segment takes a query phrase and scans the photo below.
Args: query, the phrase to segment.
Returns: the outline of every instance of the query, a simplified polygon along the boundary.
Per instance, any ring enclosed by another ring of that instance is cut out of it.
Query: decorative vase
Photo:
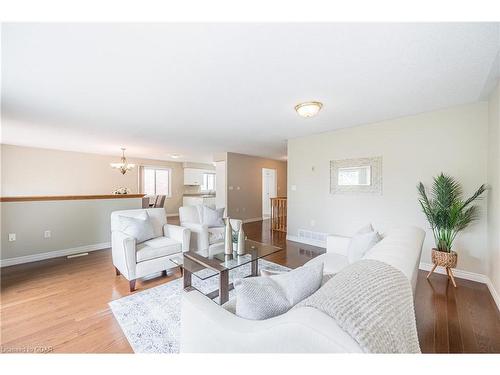
[[[232,234],[232,229],[229,216],[225,219],[225,229],[224,246],[224,250],[226,255],[229,255],[233,253]]]
[[[239,255],[243,255],[245,252],[245,234],[241,225],[239,232],[238,233],[237,250],[237,254]]]

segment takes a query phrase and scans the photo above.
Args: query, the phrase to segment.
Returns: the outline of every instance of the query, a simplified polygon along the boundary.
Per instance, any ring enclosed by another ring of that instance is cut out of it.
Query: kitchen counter
[[[210,207],[215,207],[216,203],[216,200],[215,195],[199,194],[184,194],[183,199],[183,206],[195,206],[202,205]]]

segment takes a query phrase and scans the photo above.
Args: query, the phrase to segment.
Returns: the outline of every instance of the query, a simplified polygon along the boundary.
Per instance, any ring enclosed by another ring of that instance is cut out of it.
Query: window
[[[203,181],[201,187],[201,191],[215,191],[215,181],[216,175],[213,173],[203,173]]]
[[[171,170],[168,168],[163,168],[142,166],[141,169],[141,187],[142,193],[146,194],[146,196],[163,195],[170,196],[171,192],[170,185],[171,187]]]

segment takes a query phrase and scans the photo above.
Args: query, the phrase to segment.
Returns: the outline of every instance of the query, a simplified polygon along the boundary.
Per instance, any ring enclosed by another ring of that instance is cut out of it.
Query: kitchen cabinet
[[[203,185],[202,184],[203,180],[203,176],[204,170],[198,169],[189,168],[185,168],[184,171],[184,185],[197,186]]]

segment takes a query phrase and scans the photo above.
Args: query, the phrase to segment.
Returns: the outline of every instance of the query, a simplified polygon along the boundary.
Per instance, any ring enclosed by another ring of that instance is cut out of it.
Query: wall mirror
[[[341,160],[334,160],[330,162],[330,193],[334,194],[339,193],[359,193],[382,194],[382,157],[374,157],[372,158],[347,159]]]

